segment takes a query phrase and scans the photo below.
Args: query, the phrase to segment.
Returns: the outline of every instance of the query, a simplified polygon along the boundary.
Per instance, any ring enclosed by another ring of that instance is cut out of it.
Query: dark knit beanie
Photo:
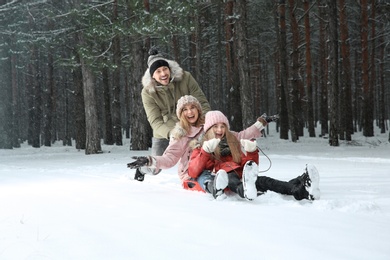
[[[169,68],[169,65],[166,59],[160,54],[159,54],[157,49],[152,47],[149,51],[148,66],[151,77],[153,77],[154,71],[163,66],[165,66]]]

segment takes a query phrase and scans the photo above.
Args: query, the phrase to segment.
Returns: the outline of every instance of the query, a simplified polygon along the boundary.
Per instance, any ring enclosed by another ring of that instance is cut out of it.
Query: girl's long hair
[[[237,164],[241,163],[241,146],[239,141],[233,133],[229,130],[228,129],[226,125],[225,124],[226,129],[225,136],[234,162],[239,163]],[[209,140],[216,137],[215,136],[213,131],[211,127],[205,134],[201,143],[201,145],[202,145],[204,141]],[[214,152],[214,156],[216,160],[220,160],[221,156],[220,151],[220,149],[218,145]]]

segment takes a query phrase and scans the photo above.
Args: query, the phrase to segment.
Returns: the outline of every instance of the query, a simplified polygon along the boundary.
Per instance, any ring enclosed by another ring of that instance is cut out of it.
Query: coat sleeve
[[[261,137],[261,132],[253,123],[253,125],[237,133],[232,131],[236,136],[239,140],[244,139],[248,139],[257,138]]]
[[[170,119],[166,122],[164,122],[160,109],[153,98],[149,95],[145,89],[143,89],[141,93],[142,100],[143,104],[147,117],[147,119],[151,126],[155,136],[158,132],[158,136],[165,137],[163,138],[169,139],[169,133],[174,127],[176,123],[172,118]]]
[[[171,168],[177,164],[177,163],[185,152],[186,151],[185,147],[187,144],[186,138],[176,139],[172,138],[170,141],[168,146],[164,152],[165,153],[161,156],[154,156],[154,157],[156,161],[156,169],[157,171],[161,169],[167,169]]]
[[[211,155],[203,150],[203,148],[197,148],[192,151],[191,157],[189,163],[188,172],[189,176],[196,179],[207,168],[207,162],[211,159],[210,157]]]

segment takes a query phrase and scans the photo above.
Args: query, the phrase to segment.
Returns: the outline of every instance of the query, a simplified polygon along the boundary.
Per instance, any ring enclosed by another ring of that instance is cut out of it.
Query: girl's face
[[[220,138],[220,139],[224,137],[226,132],[226,125],[223,123],[218,123],[214,125],[213,124],[212,128],[211,128],[215,136],[215,138]]]
[[[162,85],[165,86],[169,84],[170,78],[170,70],[169,68],[165,66],[162,66],[160,67],[154,71],[153,76],[154,79]]]
[[[182,117],[183,117],[192,125],[194,125],[197,121],[199,117],[199,112],[196,106],[192,104],[188,104],[184,106],[182,110]]]

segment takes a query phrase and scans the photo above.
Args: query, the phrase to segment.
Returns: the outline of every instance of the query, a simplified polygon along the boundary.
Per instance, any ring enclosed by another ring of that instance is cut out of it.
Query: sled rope
[[[271,160],[259,146],[256,147],[261,151],[261,153],[268,159],[269,163],[269,167],[265,170],[261,171],[258,172],[260,173],[264,173],[268,171],[269,171],[272,166],[272,162]]]

